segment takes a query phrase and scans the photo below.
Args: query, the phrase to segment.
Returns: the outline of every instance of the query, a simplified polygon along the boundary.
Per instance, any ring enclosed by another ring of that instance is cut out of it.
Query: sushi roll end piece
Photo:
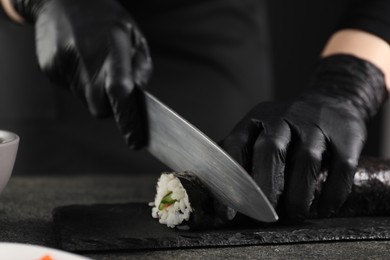
[[[156,188],[156,195],[154,201],[149,204],[152,208],[152,217],[158,219],[161,224],[164,224],[171,228],[176,228],[185,230],[190,229],[218,228],[228,226],[237,214],[237,212],[219,202],[194,174],[187,172],[163,173],[158,180]]]

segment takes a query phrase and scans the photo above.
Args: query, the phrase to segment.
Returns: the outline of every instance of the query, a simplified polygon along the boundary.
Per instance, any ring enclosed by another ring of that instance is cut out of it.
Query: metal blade
[[[236,210],[248,216],[263,222],[272,222],[277,221],[278,217],[268,200],[260,189],[246,171],[225,152],[204,134],[181,117],[150,94],[145,91],[145,100],[148,119],[149,136],[148,151],[174,171],[189,171],[195,174],[210,190],[214,195],[227,205]]]

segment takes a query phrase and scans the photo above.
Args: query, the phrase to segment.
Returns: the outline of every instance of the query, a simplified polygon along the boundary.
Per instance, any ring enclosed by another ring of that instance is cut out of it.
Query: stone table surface
[[[68,176],[13,176],[0,197],[0,242],[13,242],[28,243],[58,248],[56,235],[53,228],[51,212],[55,207],[72,204],[113,203],[134,202],[145,202],[153,199],[157,175],[149,174],[150,175],[112,176],[108,175]],[[94,259],[213,259],[260,259],[368,259],[389,259],[390,253],[390,241],[360,241],[356,242],[311,243],[303,244],[276,245],[234,247],[204,248],[169,250],[157,250],[91,254],[84,254]]]

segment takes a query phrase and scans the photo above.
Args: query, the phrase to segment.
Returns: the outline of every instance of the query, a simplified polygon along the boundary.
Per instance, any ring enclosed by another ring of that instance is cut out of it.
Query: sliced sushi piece
[[[216,199],[195,175],[189,172],[173,173],[163,173],[158,180],[156,189],[157,189],[154,202],[150,203],[152,207],[152,217],[158,219],[160,223],[172,228],[176,227],[180,229],[199,229],[225,227],[235,218],[237,212],[229,207],[225,206]]]

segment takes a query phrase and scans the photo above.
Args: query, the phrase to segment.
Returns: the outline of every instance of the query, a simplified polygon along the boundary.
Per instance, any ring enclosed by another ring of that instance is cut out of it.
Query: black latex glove
[[[320,197],[318,212],[323,216],[329,216],[339,208],[349,194],[358,160],[367,135],[366,125],[369,119],[375,115],[386,97],[386,93],[383,73],[376,66],[352,56],[344,55],[336,55],[321,60],[316,68],[310,89],[298,98],[290,102],[284,103],[276,102],[260,103],[236,126],[228,137],[222,141],[222,146],[229,153],[248,171],[270,200],[273,205],[278,207],[279,214],[283,217],[293,220],[301,220],[307,215],[313,198],[318,176],[323,168],[329,172]]]
[[[126,140],[130,147],[135,149],[141,147],[146,137],[145,123],[143,117],[142,92],[137,88],[145,85],[149,77],[152,66],[146,41],[127,11],[115,0],[13,0],[13,4],[17,12],[35,27],[36,50],[40,67],[52,81],[68,88],[86,103],[91,113],[98,117],[105,117],[111,115],[113,111]]]

